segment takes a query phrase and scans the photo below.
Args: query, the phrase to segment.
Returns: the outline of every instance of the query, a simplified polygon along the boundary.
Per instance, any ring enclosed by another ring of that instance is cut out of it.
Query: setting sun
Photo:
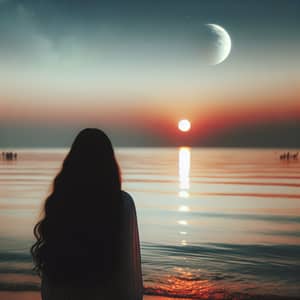
[[[191,124],[189,120],[183,119],[184,120],[180,120],[178,123],[178,129],[183,132],[188,132],[191,128]]]

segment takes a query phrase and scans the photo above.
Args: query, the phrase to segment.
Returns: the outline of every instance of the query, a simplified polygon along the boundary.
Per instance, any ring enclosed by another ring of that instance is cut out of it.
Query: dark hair
[[[47,198],[44,205],[44,217],[34,226],[34,234],[37,240],[31,248],[31,252],[34,262],[34,270],[41,276],[46,276],[50,281],[57,282],[75,281],[86,282],[110,280],[118,265],[118,244],[120,240],[121,196],[121,181],[119,169],[111,142],[105,133],[101,130],[88,128],[83,130],[79,133],[63,163],[61,170],[54,180],[52,193]]]

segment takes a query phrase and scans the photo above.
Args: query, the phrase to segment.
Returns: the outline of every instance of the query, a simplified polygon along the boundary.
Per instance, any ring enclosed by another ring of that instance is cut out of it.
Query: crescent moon
[[[215,61],[211,64],[216,65],[222,63],[229,55],[231,51],[231,47],[232,45],[230,36],[226,30],[222,27],[220,25],[214,24],[206,24],[206,25],[217,37],[216,45],[217,49],[217,53],[215,59]]]

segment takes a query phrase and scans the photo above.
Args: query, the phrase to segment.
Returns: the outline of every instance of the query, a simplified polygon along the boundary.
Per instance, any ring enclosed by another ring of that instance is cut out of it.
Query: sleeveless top
[[[120,266],[120,272],[115,277],[114,281],[104,286],[99,283],[99,285],[86,287],[82,286],[66,285],[61,284],[59,285],[51,283],[47,280],[45,276],[42,276],[41,289],[42,300],[115,300],[143,300],[143,286],[141,266],[140,246],[136,211],[134,202],[131,196],[127,193],[122,191],[123,210],[122,215],[122,240],[120,245],[122,256]]]

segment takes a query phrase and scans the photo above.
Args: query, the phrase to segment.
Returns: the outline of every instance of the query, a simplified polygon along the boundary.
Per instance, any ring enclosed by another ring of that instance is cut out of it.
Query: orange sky
[[[71,99],[70,95],[61,100],[49,96],[38,100],[36,95],[8,95],[2,96],[2,104],[0,113],[1,121],[6,122],[37,124],[74,124],[88,122],[102,124],[116,128],[125,124],[132,129],[139,128],[154,132],[159,131],[169,133],[176,136],[178,134],[176,125],[178,120],[182,118],[189,118],[192,123],[191,135],[203,136],[230,128],[240,126],[295,120],[300,120],[300,89],[290,89],[278,89],[274,92],[262,91],[255,91],[255,95],[247,91],[222,95],[189,95],[185,98],[181,95],[173,95],[171,92],[169,98],[166,94],[147,99],[142,98],[138,101],[130,100],[107,99],[103,101],[95,96],[86,100],[80,95]],[[204,98],[208,100],[197,101],[197,96],[200,100]]]

